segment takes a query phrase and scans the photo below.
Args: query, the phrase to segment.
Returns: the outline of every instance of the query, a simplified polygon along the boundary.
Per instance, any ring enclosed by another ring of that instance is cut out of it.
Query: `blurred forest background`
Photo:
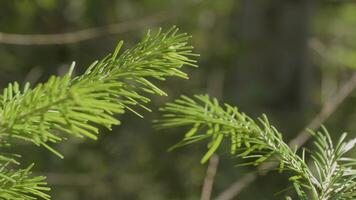
[[[167,28],[176,25],[193,36],[191,42],[199,56],[199,69],[186,69],[191,76],[190,81],[171,79],[163,85],[170,97],[155,97],[151,106],[155,112],[145,113],[145,119],[140,119],[130,112],[123,117],[123,125],[115,127],[113,132],[101,135],[100,140],[96,141],[73,139],[56,146],[65,156],[64,161],[43,149],[20,144],[16,150],[24,155],[24,165],[36,161],[35,172],[46,175],[51,186],[53,199],[68,200],[112,200],[116,199],[133,200],[192,200],[199,199],[207,167],[198,163],[205,149],[198,145],[194,145],[168,153],[167,149],[179,140],[182,130],[157,131],[152,128],[152,120],[158,118],[157,107],[181,94],[208,93],[239,107],[243,111],[253,116],[266,113],[288,141],[295,137],[322,109],[324,104],[337,93],[352,76],[356,67],[356,1],[348,0],[104,0],[0,0],[0,88],[13,81],[36,83],[47,80],[51,74],[62,75],[73,61],[77,61],[77,73],[81,72],[94,60],[102,57],[113,50],[118,40],[124,40],[126,49],[137,42],[148,29]],[[235,199],[254,199],[263,200],[284,198],[275,194],[288,186],[288,180],[273,172],[244,187]],[[356,93],[349,95],[324,123],[336,138],[345,130],[355,137],[356,129]],[[222,150],[212,193],[215,198],[245,174],[254,173],[254,168],[234,168],[238,161],[229,157],[228,151]],[[348,85],[351,91],[356,85],[355,81]]]

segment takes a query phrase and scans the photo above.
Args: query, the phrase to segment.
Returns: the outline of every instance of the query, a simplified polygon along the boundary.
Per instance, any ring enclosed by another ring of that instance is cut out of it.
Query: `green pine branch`
[[[294,174],[289,178],[300,200],[306,200],[311,199],[318,200],[351,200],[356,198],[356,159],[346,157],[345,154],[351,150],[355,145],[356,139],[346,142],[346,134],[343,135],[335,147],[326,129],[322,132],[312,133],[315,137],[315,144],[318,150],[311,155],[311,157],[315,165],[315,170],[306,164],[306,150],[304,149],[299,155],[296,150],[291,149],[283,140],[282,135],[277,129],[270,124],[266,116],[264,115],[256,121],[241,112],[235,107],[228,104],[221,106],[217,100],[206,95],[195,95],[194,98],[183,96],[172,103],[167,103],[165,107],[161,108],[164,118],[156,122],[159,128],[165,128],[187,126],[191,127],[180,142],[171,148],[172,149],[204,140],[209,140],[207,153],[203,157],[201,161],[204,164],[226,139],[230,145],[231,154],[247,161],[240,165],[252,165],[256,166],[266,162],[275,162],[279,163],[279,172],[288,171]]]
[[[53,143],[57,143],[63,140],[66,136],[59,133],[80,137],[85,137],[96,139],[99,132],[99,125],[111,129],[112,125],[117,125],[121,123],[115,116],[129,110],[142,117],[136,110],[137,106],[149,110],[145,105],[150,101],[146,94],[167,95],[163,90],[153,84],[154,79],[161,81],[170,76],[175,76],[187,79],[187,75],[181,71],[183,65],[195,66],[195,61],[189,58],[197,56],[187,42],[190,36],[179,33],[177,28],[174,27],[166,32],[159,32],[155,34],[148,33],[141,42],[120,54],[120,50],[123,44],[121,40],[114,52],[103,59],[95,62],[87,69],[83,75],[73,77],[74,62],[67,74],[61,77],[53,76],[46,82],[32,88],[27,84],[21,88],[17,82],[8,85],[0,97],[0,131],[1,147],[11,146],[17,140],[30,142],[38,146],[43,146],[63,159],[61,154],[51,147]],[[8,164],[17,162],[14,157],[3,154],[0,157],[0,168],[4,169],[0,173],[0,199],[12,200],[23,199],[35,199],[39,197],[46,199],[51,198],[45,193],[49,188],[45,186],[44,177],[29,178],[31,167],[21,170],[10,170]]]
[[[316,139],[315,139],[314,143],[318,150],[312,153],[312,158],[317,172],[318,182],[318,186],[320,189],[320,200],[338,199],[347,200],[356,198],[356,169],[354,169],[356,165],[356,159],[347,157],[345,154],[349,152],[356,144],[356,138],[349,141],[345,141],[347,134],[343,133],[339,140],[335,145],[326,129],[323,126],[324,134],[320,133],[322,132],[313,133]]]
[[[41,176],[31,177],[31,171],[33,164],[28,167],[24,169],[16,170],[12,169],[8,166],[9,162],[1,165],[0,170],[0,199],[11,200],[36,200],[38,197],[44,199],[50,199],[50,197],[47,193],[50,189],[45,181],[45,177]]]

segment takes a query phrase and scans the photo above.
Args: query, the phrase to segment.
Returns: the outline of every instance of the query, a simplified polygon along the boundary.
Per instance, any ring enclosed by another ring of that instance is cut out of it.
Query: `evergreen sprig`
[[[345,141],[346,134],[343,134],[336,145],[333,144],[329,134],[324,127],[324,132],[311,133],[315,138],[315,145],[318,149],[311,154],[311,158],[315,166],[315,170],[306,164],[306,151],[304,148],[299,155],[296,149],[292,149],[283,141],[282,134],[273,126],[269,122],[266,116],[264,115],[256,121],[241,112],[235,107],[228,104],[221,106],[216,98],[211,98],[207,95],[195,95],[194,98],[183,96],[172,103],[167,103],[165,107],[161,108],[163,114],[163,118],[157,122],[158,127],[163,128],[190,126],[190,130],[185,134],[182,141],[172,147],[172,149],[204,140],[209,139],[208,150],[201,160],[204,164],[218,148],[222,144],[224,139],[227,139],[230,145],[231,154],[248,161],[241,165],[259,165],[266,162],[279,162],[279,172],[288,171],[294,173],[289,179],[293,184],[294,188],[300,200],[352,200],[356,198],[356,159],[346,157],[345,154],[351,150],[356,145],[356,138],[350,141]]]
[[[64,157],[50,145],[62,141],[66,136],[58,133],[66,133],[73,136],[96,139],[99,132],[98,125],[111,129],[111,125],[117,125],[121,122],[113,115],[123,114],[127,109],[142,117],[139,113],[135,111],[137,106],[149,110],[144,104],[150,101],[146,94],[167,95],[161,89],[154,85],[151,79],[163,80],[167,77],[172,76],[188,78],[186,74],[180,70],[183,65],[195,66],[195,61],[189,58],[196,56],[187,42],[190,36],[179,33],[177,28],[173,27],[166,32],[159,31],[155,34],[148,33],[140,43],[118,55],[123,43],[119,42],[114,52],[103,59],[95,62],[80,76],[73,77],[74,62],[67,74],[61,77],[53,76],[46,82],[31,88],[28,83],[21,87],[17,82],[9,84],[0,97],[0,141],[3,148],[12,144],[17,140],[30,142],[38,146],[43,146],[60,157]],[[49,189],[44,181],[44,177],[30,177],[31,166],[25,169],[17,170],[11,170],[8,164],[13,163],[18,163],[14,157],[3,154],[0,157],[0,199],[12,200],[35,199],[39,197],[46,199],[51,199],[46,193]]]

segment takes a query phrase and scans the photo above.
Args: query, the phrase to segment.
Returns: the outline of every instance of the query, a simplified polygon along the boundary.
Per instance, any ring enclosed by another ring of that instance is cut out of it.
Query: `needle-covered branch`
[[[344,154],[351,150],[355,145],[355,139],[345,143],[346,134],[342,136],[338,144],[334,146],[327,131],[315,133],[311,133],[315,136],[315,144],[318,150],[310,156],[315,164],[317,170],[313,170],[306,163],[306,151],[305,149],[299,154],[288,146],[283,140],[282,135],[275,127],[270,124],[266,116],[264,115],[256,121],[239,111],[236,107],[226,104],[221,106],[217,100],[206,95],[195,95],[194,98],[183,96],[172,103],[168,103],[160,110],[164,112],[163,119],[157,121],[158,127],[165,128],[187,126],[191,127],[184,136],[183,140],[171,148],[174,148],[197,142],[208,138],[209,142],[207,152],[200,162],[205,163],[226,139],[230,145],[231,154],[248,161],[239,165],[259,165],[265,162],[279,162],[279,172],[289,171],[294,174],[288,179],[292,182],[298,197],[302,200],[306,200],[310,199],[319,200],[350,200],[356,198],[356,173],[355,169],[356,164],[355,159],[345,157]]]
[[[145,105],[150,101],[146,94],[167,95],[151,81],[154,79],[162,81],[167,77],[173,76],[188,78],[181,70],[183,65],[195,66],[195,61],[190,58],[198,55],[192,53],[192,47],[187,44],[190,35],[177,33],[178,29],[174,27],[166,32],[159,32],[155,34],[148,33],[141,42],[120,54],[120,50],[123,44],[121,40],[114,52],[103,59],[95,62],[81,75],[73,78],[74,63],[68,73],[62,77],[53,76],[46,82],[32,88],[27,84],[21,88],[17,82],[13,83],[3,90],[3,94],[0,97],[0,135],[3,146],[12,144],[14,140],[23,140],[48,149],[59,156],[64,157],[50,145],[59,142],[66,137],[63,133],[74,136],[96,139],[99,132],[98,125],[111,129],[111,126],[121,124],[113,115],[122,114],[129,110],[142,117],[139,113],[135,111],[137,106],[149,110]],[[25,195],[47,197],[39,194],[48,188],[33,185],[32,189],[27,191]],[[5,165],[13,159],[3,155],[3,168],[9,168]],[[0,172],[0,184],[10,176]],[[10,189],[0,187],[0,194],[9,193]],[[18,199],[14,196],[8,196],[8,200]],[[24,196],[23,199],[31,199]],[[15,180],[16,183],[21,179]],[[31,182],[32,178],[27,180]]]

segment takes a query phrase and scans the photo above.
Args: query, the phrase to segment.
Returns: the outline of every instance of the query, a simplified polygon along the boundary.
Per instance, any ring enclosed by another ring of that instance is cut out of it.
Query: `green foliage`
[[[67,74],[62,77],[52,76],[47,82],[32,88],[27,83],[22,89],[16,81],[3,90],[3,95],[0,96],[0,123],[1,147],[5,148],[12,145],[17,141],[30,142],[38,146],[43,146],[62,158],[61,154],[51,147],[51,144],[61,142],[66,136],[59,133],[66,133],[73,136],[96,139],[99,132],[98,125],[111,129],[111,125],[117,125],[121,122],[113,116],[117,114],[123,114],[127,109],[142,117],[134,108],[137,106],[149,110],[144,104],[150,101],[146,94],[166,95],[164,91],[158,88],[149,78],[160,80],[165,80],[166,77],[175,76],[183,78],[187,78],[186,74],[180,70],[183,65],[195,66],[193,61],[189,57],[197,55],[192,53],[192,47],[187,44],[188,34],[177,34],[178,29],[174,27],[165,33],[159,32],[155,34],[148,33],[140,43],[118,55],[123,43],[121,40],[112,55],[109,55],[100,61],[96,61],[86,70],[84,74],[73,78],[74,62]],[[12,200],[19,199],[36,199],[40,197],[44,199],[51,199],[46,193],[49,189],[44,181],[44,177],[30,177],[30,170],[32,166],[22,170],[11,170],[8,165],[12,163],[18,164],[13,155],[2,154],[0,158],[0,199]]]
[[[194,98],[183,96],[172,103],[168,103],[161,110],[164,112],[163,119],[158,121],[158,127],[163,128],[186,126],[192,127],[184,136],[183,140],[171,148],[174,148],[197,142],[202,140],[209,139],[208,150],[200,162],[205,163],[223,142],[224,138],[228,140],[230,145],[231,154],[235,155],[240,158],[248,160],[241,165],[253,165],[257,166],[267,162],[275,162],[279,163],[279,172],[288,171],[293,173],[289,179],[292,183],[299,199],[304,200],[312,199],[317,200],[351,200],[356,198],[356,159],[346,157],[346,153],[350,151],[356,145],[356,138],[350,141],[345,141],[346,134],[343,134],[335,146],[328,133],[324,127],[322,132],[312,133],[315,138],[314,144],[318,149],[311,154],[311,156],[315,169],[306,164],[306,149],[302,150],[301,155],[298,155],[296,150],[291,149],[283,140],[282,135],[277,129],[270,124],[266,116],[264,115],[256,121],[252,119],[242,112],[239,112],[237,108],[227,104],[220,106],[218,101],[206,95],[195,95]]]
[[[50,196],[45,193],[51,189],[46,186],[47,184],[45,181],[45,177],[43,176],[30,177],[31,173],[31,169],[33,166],[33,164],[28,167],[24,169],[17,170],[13,170],[8,168],[8,164],[2,164],[0,170],[1,181],[0,184],[0,195],[1,199],[11,200],[14,199],[22,200],[26,199],[36,199],[35,196],[40,197],[44,199],[50,199]]]

